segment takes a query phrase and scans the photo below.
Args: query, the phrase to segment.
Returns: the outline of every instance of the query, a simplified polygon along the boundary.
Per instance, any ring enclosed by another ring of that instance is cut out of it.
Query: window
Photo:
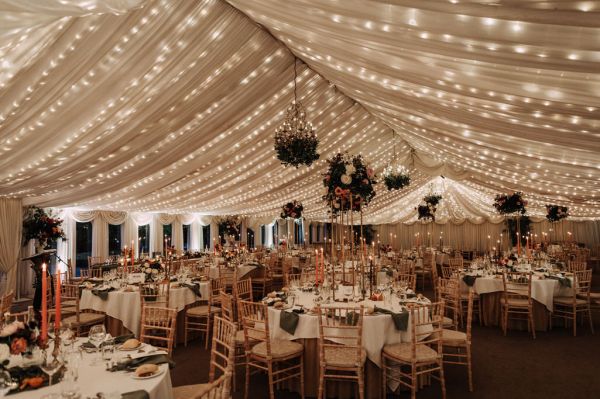
[[[314,242],[313,235],[313,231],[314,227],[311,223],[309,226],[309,242],[307,243],[312,244]]]
[[[147,254],[149,254],[150,229],[150,228],[149,224],[145,225],[143,225],[138,227],[138,239],[139,243],[138,248],[138,252],[141,256],[142,253]]]
[[[122,248],[121,241],[122,239],[121,234],[122,228],[121,230],[121,225],[115,225],[109,224],[108,227],[109,251],[109,255],[121,255],[121,246]]]
[[[162,253],[165,254],[167,253],[167,248],[165,248],[165,244],[168,248],[172,247],[172,226],[173,225],[169,224],[167,225],[163,225],[163,248]]]
[[[247,228],[247,248],[253,248],[255,247],[254,236],[254,231],[251,229]]]
[[[298,223],[299,222],[294,222],[294,235],[293,240],[294,238],[294,244],[296,244],[300,245],[304,243],[304,238],[303,225],[301,221]]]
[[[275,247],[277,247],[279,244],[279,242],[275,242],[275,240],[279,240],[278,236],[277,235],[276,229],[277,223],[274,223],[272,226],[272,235],[274,242]]]
[[[210,225],[205,225],[207,226],[202,226],[203,236],[203,248],[208,249],[212,248],[211,247],[211,232]]]
[[[191,245],[190,238],[191,226],[189,225],[183,225],[183,249],[184,251],[188,251],[190,249]]]
[[[92,255],[92,222],[83,222],[85,223],[76,222],[76,275],[79,276],[81,269],[88,269],[88,257]]]
[[[263,247],[266,246],[266,227],[265,225],[261,225],[260,227],[261,235],[261,244]]]

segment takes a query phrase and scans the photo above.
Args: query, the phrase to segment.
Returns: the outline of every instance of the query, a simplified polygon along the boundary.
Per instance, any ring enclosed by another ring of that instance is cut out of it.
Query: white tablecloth
[[[96,398],[96,393],[101,392],[108,394],[112,392],[124,393],[139,390],[144,390],[148,392],[151,399],[173,399],[172,386],[169,369],[167,364],[163,364],[159,366],[165,372],[153,378],[142,380],[132,379],[133,373],[117,372],[109,372],[105,370],[105,364],[99,361],[97,366],[91,366],[91,356],[99,356],[98,353],[89,354],[84,353],[83,358],[79,361],[77,382],[82,398],[92,397]],[[38,399],[50,393],[61,393],[61,382],[52,386],[8,396],[15,399]],[[127,353],[125,352],[115,351],[115,359]]]
[[[558,296],[568,296],[572,295],[572,289],[561,285],[559,281],[554,279],[540,279],[539,276],[534,275],[532,280],[531,295],[533,299],[545,305],[549,311],[553,311],[553,297]],[[478,294],[483,294],[495,292],[499,292],[504,290],[502,276],[486,276],[477,278],[473,286],[474,291]],[[461,278],[461,292],[468,292],[468,286]]]
[[[128,292],[120,291],[113,291],[108,293],[108,298],[104,300],[94,294],[89,290],[83,289],[80,303],[80,309],[90,309],[103,312],[110,316],[119,320],[123,323],[123,326],[138,336],[141,318],[141,302],[139,291]],[[169,307],[177,309],[179,311],[183,310],[186,306],[195,302],[199,299],[192,290],[186,287],[170,288]],[[209,282],[200,282],[200,292],[203,299],[209,299]]]
[[[365,316],[363,324],[363,346],[367,353],[367,357],[379,367],[381,364],[381,351],[384,345],[405,342],[411,342],[412,336],[412,328],[410,318],[406,331],[400,331],[396,329],[393,321],[391,315],[383,314]],[[271,337],[275,339],[286,339],[291,340],[305,338],[303,339],[319,338],[318,323],[318,316],[310,314],[301,314],[294,335],[292,335],[280,328],[280,310],[269,308],[269,328],[271,333]],[[313,295],[309,293],[299,293],[296,304],[300,304],[310,309],[314,307]],[[365,307],[384,307],[384,302],[375,302],[368,300],[362,303]],[[360,305],[361,303],[335,303],[330,306],[346,306],[355,307]],[[400,306],[396,297],[393,302],[392,311],[400,312]],[[321,306],[325,307],[328,305],[324,304]]]

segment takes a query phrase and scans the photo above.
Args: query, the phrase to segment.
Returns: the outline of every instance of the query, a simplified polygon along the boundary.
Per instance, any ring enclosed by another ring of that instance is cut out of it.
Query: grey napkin
[[[472,287],[478,277],[478,276],[465,275],[464,277],[463,275],[463,280],[468,286]]]
[[[198,284],[194,283],[191,284],[187,283],[180,283],[180,285],[187,288],[191,290],[195,293],[196,296],[201,297],[200,286],[198,282]]]
[[[157,355],[152,355],[141,357],[124,362],[118,363],[111,368],[111,371],[130,370],[135,370],[139,366],[145,364],[160,364],[167,363],[169,364],[169,368],[173,368],[176,364],[166,356],[168,355],[160,354]]]
[[[103,300],[107,300],[109,292],[113,291],[115,289],[112,287],[107,288],[109,289],[98,290],[100,289],[92,289],[92,294],[97,296],[101,299]]]
[[[280,328],[292,335],[294,334],[298,324],[299,320],[299,316],[297,313],[284,311],[282,310],[280,313]]]
[[[571,280],[565,277],[561,277],[554,275],[547,274],[546,277],[551,279],[558,280],[561,286],[567,287],[570,288],[571,286]]]
[[[390,314],[394,323],[396,329],[400,331],[406,331],[408,326],[409,314],[408,310],[403,310],[399,313],[393,312],[390,310],[382,308],[379,308],[375,306],[374,311],[376,313],[386,314]]]

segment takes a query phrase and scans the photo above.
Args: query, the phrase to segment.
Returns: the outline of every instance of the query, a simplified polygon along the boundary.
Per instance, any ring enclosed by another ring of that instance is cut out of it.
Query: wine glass
[[[1,371],[0,369],[0,398],[3,398],[10,391],[18,387],[18,383],[14,381],[10,374],[7,370],[2,369]]]
[[[43,351],[43,361],[41,365],[41,369],[49,376],[49,386],[53,385],[52,384],[52,379],[54,374],[62,367],[63,363],[60,357],[54,357],[52,351]]]
[[[98,324],[100,325],[95,325],[91,327],[88,335],[91,343],[98,348],[100,348],[100,346],[105,339],[106,337],[106,330],[104,325],[102,324]],[[94,360],[92,364],[92,365],[95,364]]]

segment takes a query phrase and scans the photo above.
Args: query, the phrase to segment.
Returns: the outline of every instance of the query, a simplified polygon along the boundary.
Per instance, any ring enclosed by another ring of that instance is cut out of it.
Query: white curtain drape
[[[22,199],[16,199],[0,198],[0,271],[6,275],[6,292],[13,291],[16,293],[17,279],[17,268],[20,262],[19,254],[20,256],[22,234],[23,216]]]

